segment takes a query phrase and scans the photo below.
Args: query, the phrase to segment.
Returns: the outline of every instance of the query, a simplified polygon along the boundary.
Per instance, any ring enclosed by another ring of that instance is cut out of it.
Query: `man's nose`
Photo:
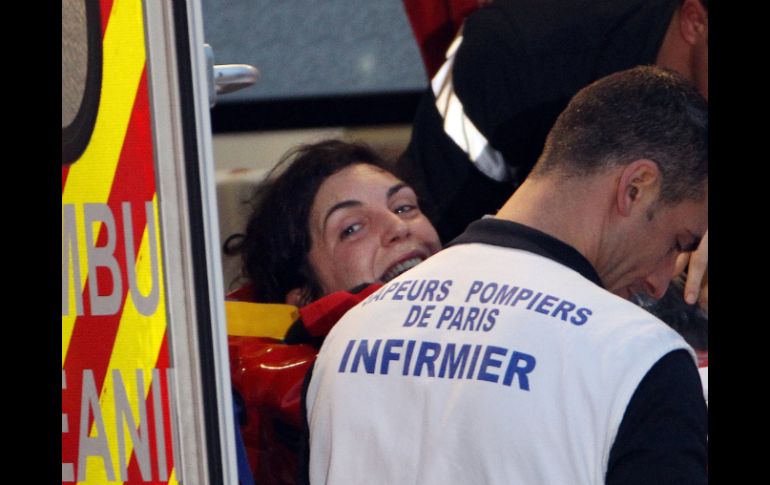
[[[663,297],[671,281],[675,263],[675,258],[668,258],[666,262],[662,263],[655,271],[651,273],[644,279],[645,285],[645,289],[648,295],[657,300]]]

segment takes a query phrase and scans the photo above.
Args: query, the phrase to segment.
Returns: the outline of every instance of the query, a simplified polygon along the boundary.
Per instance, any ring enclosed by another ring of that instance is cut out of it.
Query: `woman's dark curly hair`
[[[242,276],[247,278],[252,286],[252,295],[258,302],[283,303],[291,289],[301,288],[303,292],[301,300],[304,304],[324,296],[307,256],[312,244],[309,228],[309,217],[314,198],[324,180],[347,167],[358,164],[369,164],[390,172],[394,169],[364,143],[350,143],[337,140],[328,140],[317,143],[298,146],[286,153],[256,189],[250,202],[253,209],[248,221],[245,233],[232,236],[226,241],[224,249],[226,254],[240,253],[242,258]]]

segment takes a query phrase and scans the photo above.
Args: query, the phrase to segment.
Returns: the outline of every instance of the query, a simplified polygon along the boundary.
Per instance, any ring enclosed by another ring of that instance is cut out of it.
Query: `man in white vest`
[[[692,348],[665,324],[626,299],[639,291],[658,298],[666,291],[678,254],[695,249],[707,229],[708,119],[706,100],[684,78],[656,67],[640,67],[603,78],[580,91],[561,114],[546,140],[545,150],[530,175],[495,216],[476,221],[444,250],[381,288],[345,315],[328,335],[315,364],[305,397],[309,432],[309,481],[314,484],[657,484],[706,483],[707,413]]]

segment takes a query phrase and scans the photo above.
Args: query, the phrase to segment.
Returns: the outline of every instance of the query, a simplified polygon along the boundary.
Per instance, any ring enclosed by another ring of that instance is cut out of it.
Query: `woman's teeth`
[[[415,257],[402,262],[397,264],[392,267],[380,278],[383,283],[389,281],[415,266],[423,261],[423,258],[419,257]]]

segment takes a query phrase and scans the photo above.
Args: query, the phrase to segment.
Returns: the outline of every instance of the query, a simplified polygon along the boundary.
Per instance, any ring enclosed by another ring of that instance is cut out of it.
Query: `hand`
[[[684,292],[685,301],[690,304],[699,303],[700,307],[708,312],[708,232],[706,232],[698,248],[691,253],[682,253],[677,260],[675,276],[679,274],[687,267],[687,277]]]

